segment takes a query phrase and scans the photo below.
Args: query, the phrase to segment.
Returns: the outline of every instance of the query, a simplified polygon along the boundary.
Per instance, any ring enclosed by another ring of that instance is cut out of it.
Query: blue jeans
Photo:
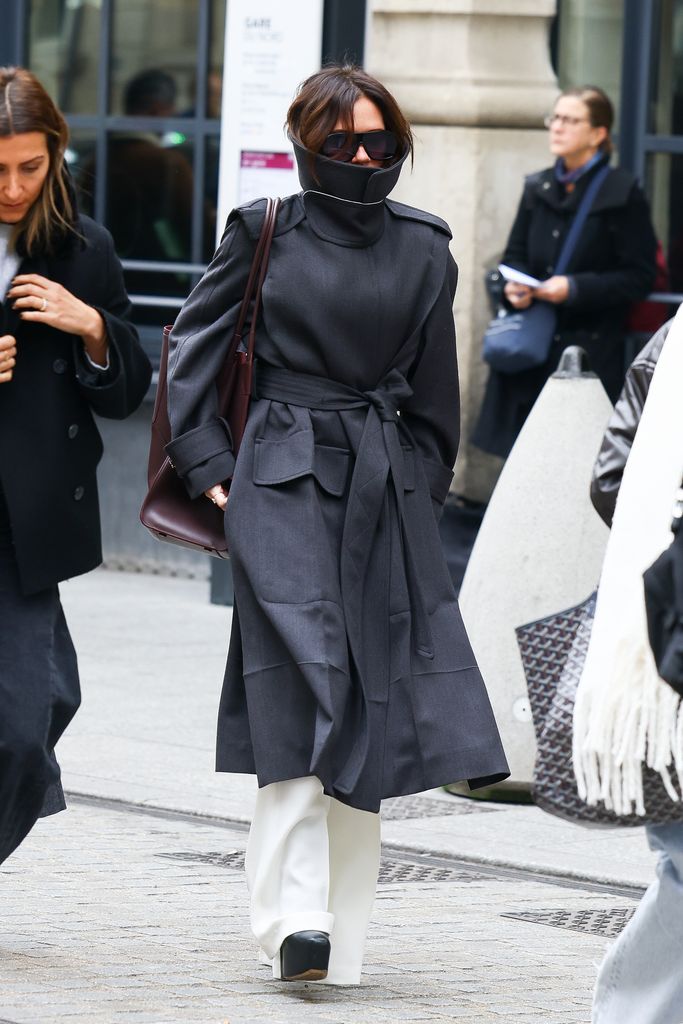
[[[650,848],[658,852],[657,879],[652,883],[643,897],[632,919],[609,950],[599,970],[594,996],[592,1024],[683,1024],[683,823],[646,827]]]

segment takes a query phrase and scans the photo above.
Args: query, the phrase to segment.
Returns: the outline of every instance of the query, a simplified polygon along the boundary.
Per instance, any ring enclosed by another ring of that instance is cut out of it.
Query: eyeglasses
[[[386,130],[374,130],[365,132],[334,132],[328,135],[322,144],[321,151],[323,155],[329,158],[343,162],[351,162],[362,144],[370,160],[381,162],[394,158],[398,147],[398,140],[393,132]]]
[[[552,114],[545,117],[543,122],[546,128],[549,128],[558,123],[563,127],[567,126],[573,127],[583,122],[588,123],[589,119],[585,118],[570,117],[570,116],[558,114]]]

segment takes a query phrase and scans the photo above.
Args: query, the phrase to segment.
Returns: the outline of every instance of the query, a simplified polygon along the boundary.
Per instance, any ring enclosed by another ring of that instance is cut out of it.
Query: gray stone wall
[[[484,271],[498,263],[519,200],[524,175],[550,163],[542,121],[557,96],[557,85],[549,60],[548,32],[556,0],[372,0],[372,28],[367,48],[369,69],[389,87],[410,119],[417,139],[413,174],[404,173],[394,198],[434,212],[448,220],[453,232],[452,252],[461,269],[455,307],[461,377],[463,439],[453,489],[475,500],[487,500],[500,468],[500,460],[483,454],[467,443],[481,400],[487,371],[481,361],[481,339],[489,315],[483,280]]]

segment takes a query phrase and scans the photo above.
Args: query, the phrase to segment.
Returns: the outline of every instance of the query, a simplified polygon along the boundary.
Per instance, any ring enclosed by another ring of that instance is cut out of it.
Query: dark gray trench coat
[[[459,436],[459,401],[452,304],[457,272],[448,248],[450,231],[437,217],[385,200],[401,169],[372,170],[314,157],[317,180],[311,179],[310,153],[297,151],[304,193],[285,199],[279,215],[257,333],[257,382],[245,436],[234,466],[229,434],[217,411],[214,380],[231,335],[264,209],[263,200],[234,211],[213,262],[185,305],[172,333],[169,369],[169,409],[174,438],[168,450],[192,497],[234,473],[225,517],[235,585],[235,612],[218,724],[217,769],[258,774],[259,785],[316,774],[328,794],[355,807],[376,812],[381,799],[464,779],[476,788],[505,778],[508,770],[487,694],[466,635],[440,546],[437,519],[450,484]]]

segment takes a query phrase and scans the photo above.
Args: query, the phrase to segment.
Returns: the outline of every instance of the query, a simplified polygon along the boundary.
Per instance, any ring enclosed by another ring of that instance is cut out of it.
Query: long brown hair
[[[565,90],[561,93],[561,97],[575,97],[582,101],[587,108],[590,123],[592,127],[603,127],[607,129],[607,135],[598,148],[605,154],[611,154],[613,150],[613,145],[611,137],[611,131],[614,119],[614,109],[611,101],[605,92],[597,86],[586,85]]]
[[[356,101],[365,96],[378,107],[383,117],[386,129],[393,132],[398,139],[400,156],[407,150],[413,155],[413,138],[410,126],[393,96],[378,80],[356,65],[344,64],[327,66],[304,81],[299,87],[296,96],[288,110],[286,126],[293,137],[312,153],[320,153],[325,137],[333,131],[336,124],[341,123],[345,131],[353,132],[353,111]]]
[[[76,235],[74,224],[76,217],[75,203],[65,163],[65,152],[68,140],[68,130],[65,120],[40,82],[29,70],[17,67],[0,67],[0,138],[32,132],[44,133],[46,139],[49,157],[49,170],[40,194],[17,229],[13,239],[14,247],[23,255],[33,255],[43,252],[53,252],[68,234]]]

